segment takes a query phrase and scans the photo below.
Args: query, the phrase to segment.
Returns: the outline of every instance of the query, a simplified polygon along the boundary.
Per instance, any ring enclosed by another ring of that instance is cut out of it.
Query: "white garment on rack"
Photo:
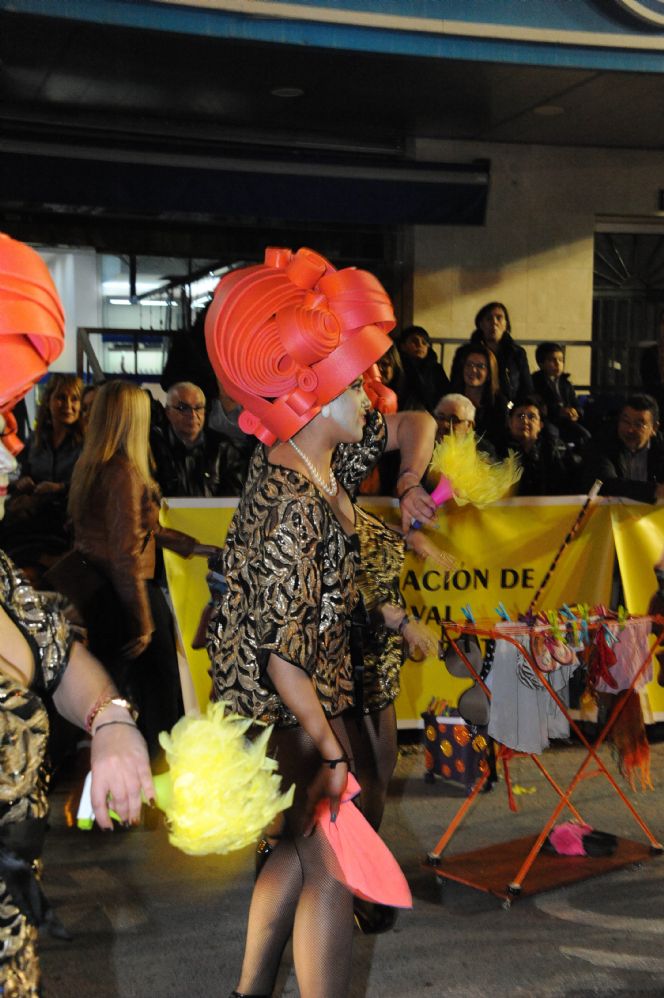
[[[496,741],[516,751],[539,754],[548,748],[550,738],[563,739],[569,737],[569,721],[539,680],[521,651],[510,642],[498,638],[492,668],[487,680],[492,696],[488,732]],[[546,679],[563,703],[568,706],[568,688],[570,677],[580,663],[575,653],[572,662],[546,674]],[[530,653],[530,637],[519,633],[518,638],[526,651]]]

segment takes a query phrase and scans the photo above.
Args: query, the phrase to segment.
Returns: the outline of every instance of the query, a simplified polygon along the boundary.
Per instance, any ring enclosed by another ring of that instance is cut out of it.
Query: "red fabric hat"
[[[0,234],[0,412],[7,412],[46,372],[49,366],[60,354],[64,345],[65,318],[61,303],[46,264],[34,250],[4,233]]]
[[[396,324],[390,299],[378,280],[367,272],[351,268],[337,271],[325,258],[309,249],[267,248],[263,264],[234,271],[221,279],[206,317],[205,328],[208,353],[217,377],[228,394],[244,407],[238,424],[247,433],[252,433],[269,446],[277,438],[286,442],[316,415],[322,406],[339,395],[393,345],[387,334]]]

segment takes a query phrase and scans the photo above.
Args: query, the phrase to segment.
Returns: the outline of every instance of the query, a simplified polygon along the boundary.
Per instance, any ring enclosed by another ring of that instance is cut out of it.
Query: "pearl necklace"
[[[325,482],[322,476],[311,460],[295,442],[291,437],[288,442],[296,452],[302,460],[311,474],[315,481],[328,496],[333,497],[337,496],[339,485],[332,469],[330,467],[329,476],[329,482]]]

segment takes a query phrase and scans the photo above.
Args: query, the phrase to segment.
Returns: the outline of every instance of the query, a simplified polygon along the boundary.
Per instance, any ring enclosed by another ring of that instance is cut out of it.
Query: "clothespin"
[[[511,621],[510,615],[506,609],[502,600],[495,609],[495,611],[501,619],[507,622]]]
[[[568,641],[574,646],[578,646],[580,639],[580,627],[579,622],[576,616],[569,606],[565,603],[560,610],[560,614],[566,619],[567,623],[566,629],[568,636]]]
[[[471,609],[470,604],[461,607],[461,611],[464,616],[469,623],[473,624],[475,623],[475,619]]]
[[[557,612],[552,610],[546,613],[548,623],[551,628],[552,637],[557,640],[562,640],[562,635]]]
[[[578,608],[581,619],[580,628],[580,637],[583,644],[588,645],[590,641],[588,623],[589,623],[588,618],[589,609],[587,604],[579,604]]]
[[[604,632],[607,645],[610,647],[619,642],[619,636],[613,632],[606,623],[602,623],[602,631]]]
[[[618,608],[618,624],[620,632],[625,629],[626,623],[628,619],[628,614],[626,608],[621,605]]]

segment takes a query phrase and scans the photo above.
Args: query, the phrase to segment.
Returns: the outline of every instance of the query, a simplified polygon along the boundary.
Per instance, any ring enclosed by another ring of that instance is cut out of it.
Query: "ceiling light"
[[[133,303],[130,299],[116,298],[109,298],[109,303],[112,305],[122,305],[126,306],[135,304],[141,307],[167,307],[170,302],[159,300],[152,301],[150,300],[143,300]],[[173,305],[178,305],[174,301]]]
[[[540,116],[547,117],[552,117],[559,116],[565,113],[563,106],[552,104],[544,104],[534,108],[534,113]]]
[[[291,87],[286,86],[282,87],[276,87],[270,91],[271,95],[282,98],[297,98],[304,95],[304,90],[298,87]]]

